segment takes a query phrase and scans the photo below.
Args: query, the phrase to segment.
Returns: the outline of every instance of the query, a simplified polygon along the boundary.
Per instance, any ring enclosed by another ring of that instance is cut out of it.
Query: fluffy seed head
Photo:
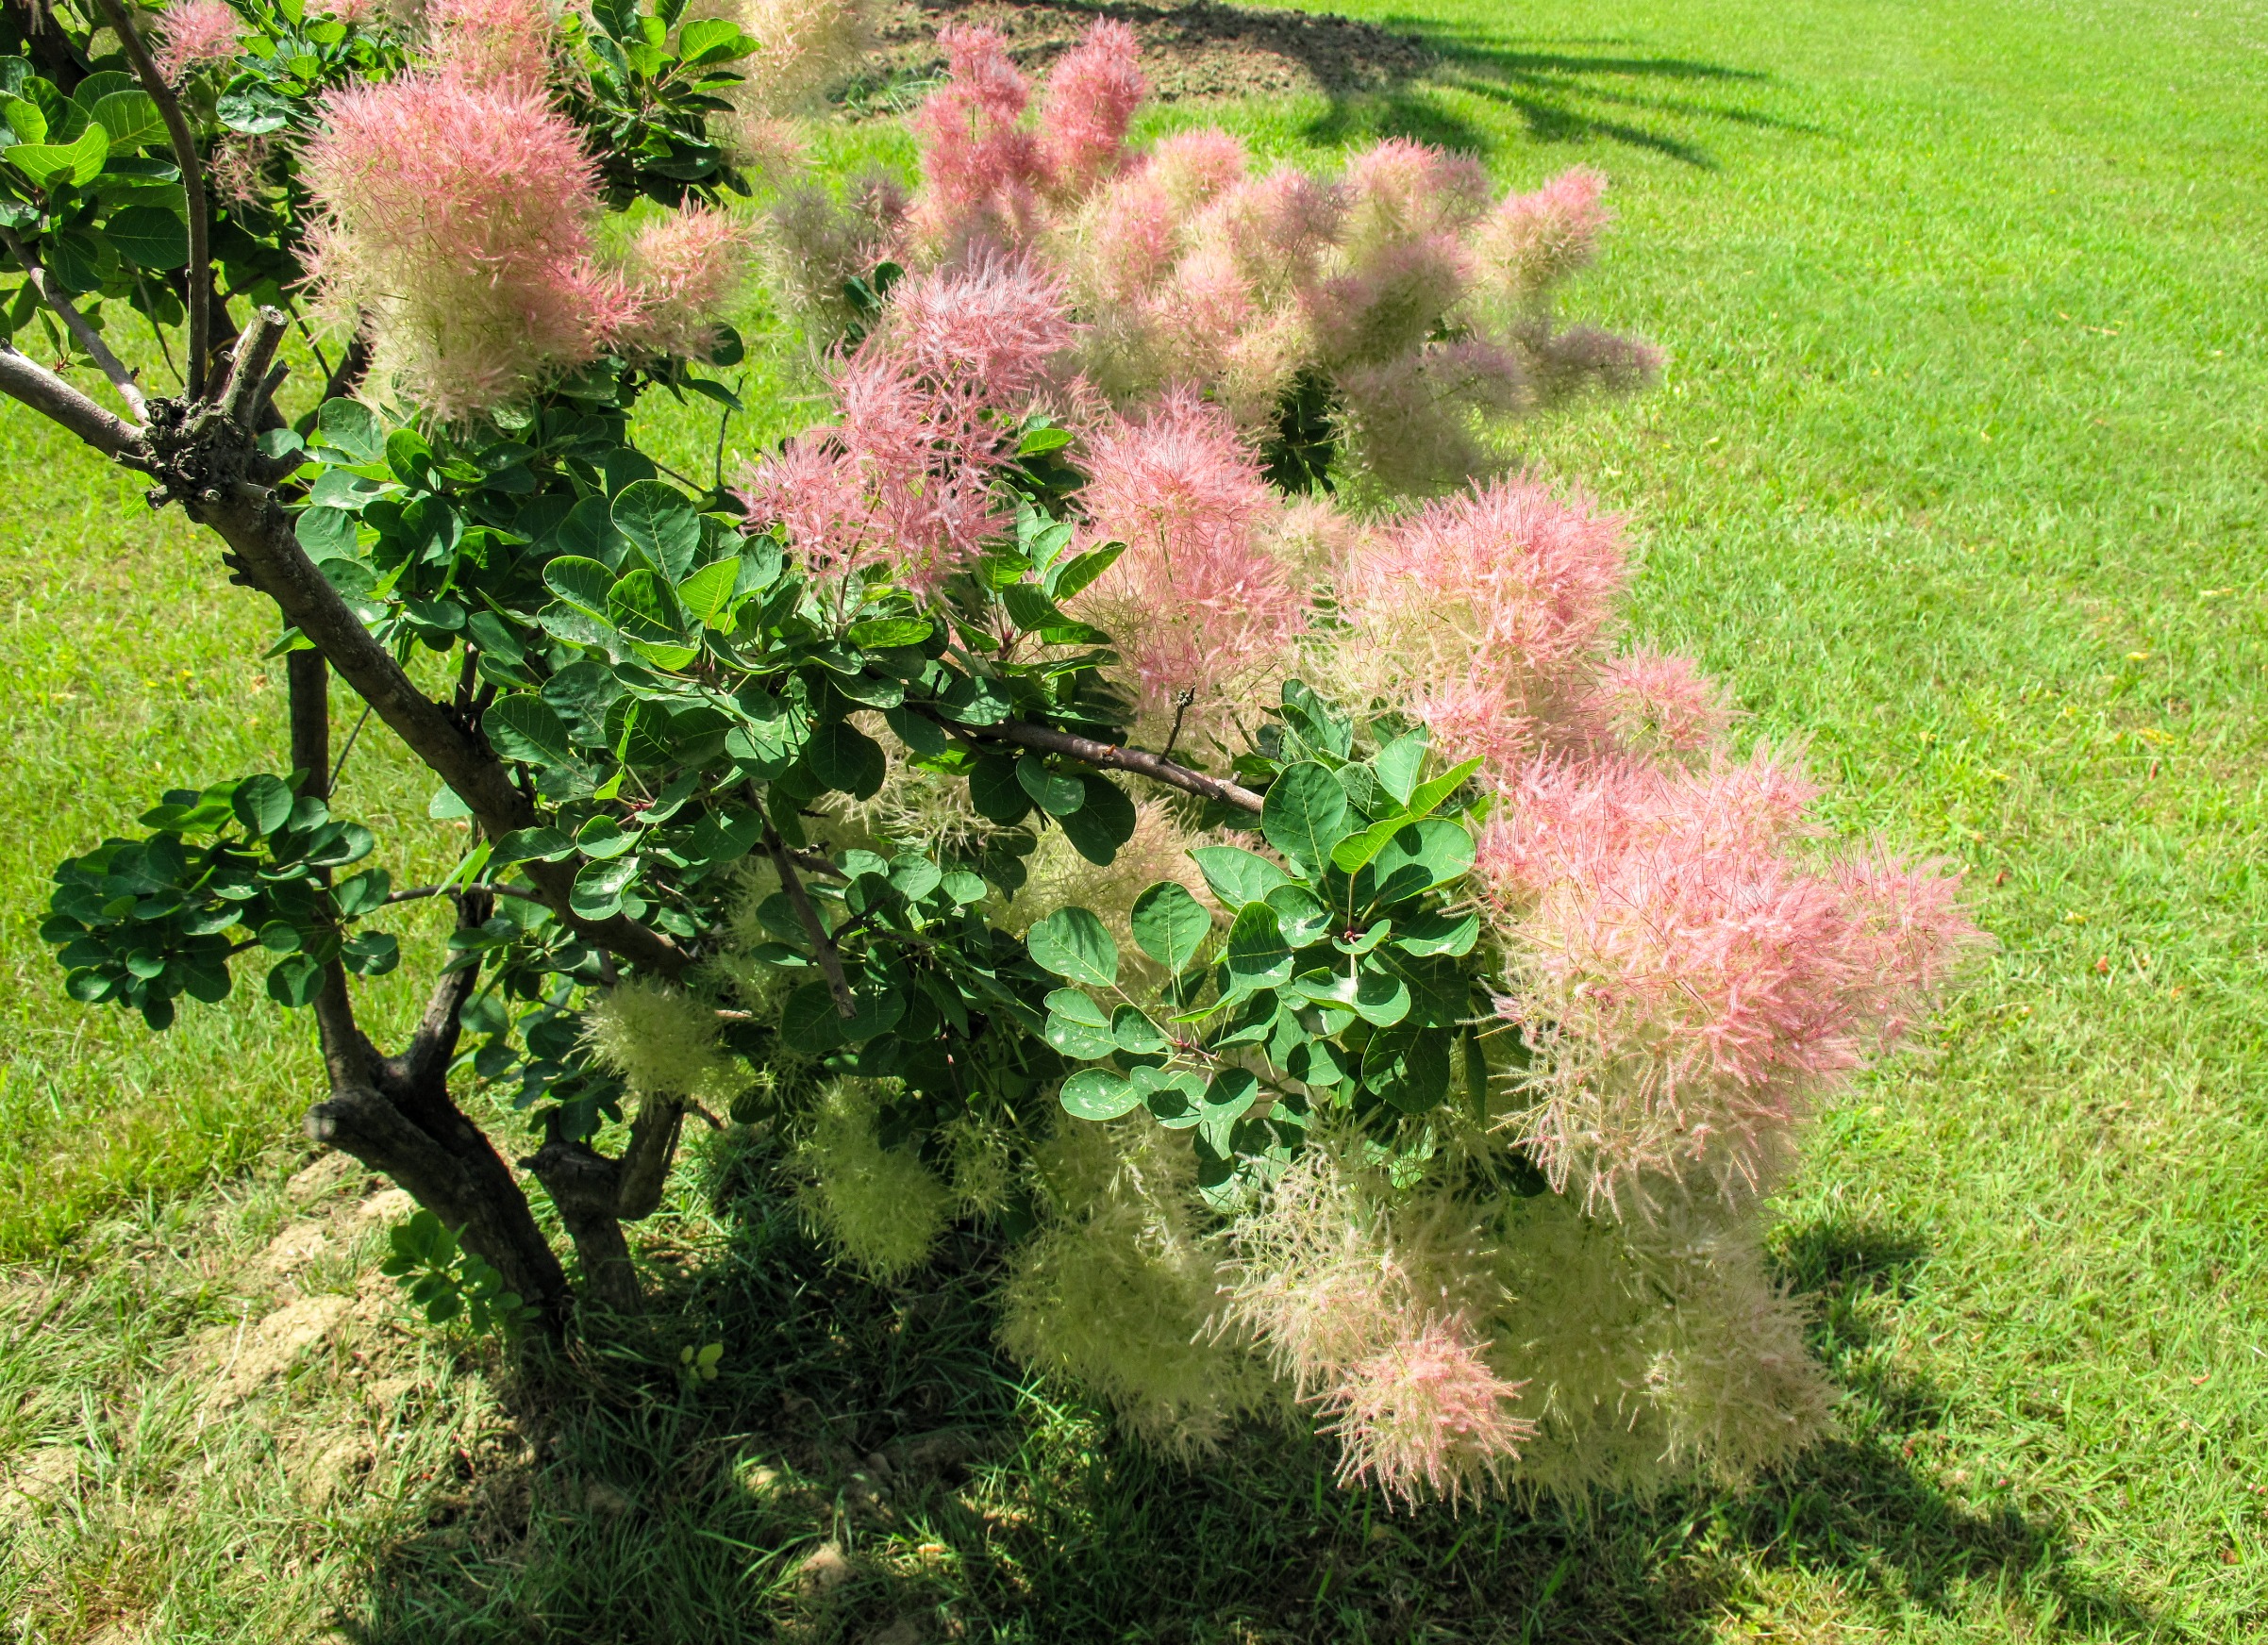
[[[1591,708],[1620,745],[1634,752],[1686,756],[1701,754],[1715,746],[1733,718],[1716,683],[1701,673],[1692,659],[1642,647],[1606,662],[1599,670]]]
[[[595,171],[574,127],[533,89],[470,86],[453,75],[416,75],[345,87],[324,98],[324,126],[303,150],[302,174],[324,213],[310,235],[310,264],[324,308],[342,323],[365,322],[374,346],[373,377],[445,419],[458,419],[516,399],[550,374],[580,365],[596,354],[609,327],[634,316],[637,305],[591,263],[591,230],[599,209]]]
[[[799,1195],[812,1220],[843,1256],[880,1281],[895,1280],[923,1262],[951,1215],[953,1194],[909,1148],[883,1149],[875,1131],[875,1108],[880,1094],[872,1082],[840,1079],[823,1092],[808,1134],[796,1150],[795,1164],[804,1185]]]
[[[428,35],[428,58],[438,71],[475,86],[509,87],[523,91],[540,91],[552,72],[557,42],[555,17],[546,0],[428,0],[425,15]]]
[[[1553,287],[1589,264],[1609,218],[1602,198],[1608,179],[1596,170],[1577,166],[1534,192],[1508,196],[1496,206],[1473,238],[1476,259],[1484,278],[1516,307],[1527,307],[1543,299]]]
[[[1413,1333],[1397,1338],[1343,1372],[1323,1398],[1324,1431],[1341,1439],[1340,1481],[1372,1484],[1411,1506],[1428,1496],[1458,1502],[1463,1495],[1501,1482],[1504,1470],[1535,1429],[1534,1422],[1512,1414],[1522,1385],[1498,1378],[1484,1357],[1487,1344],[1476,1344],[1453,1321],[1428,1319]]]
[[[1041,157],[1054,192],[1068,197],[1079,197],[1126,165],[1125,140],[1134,112],[1148,92],[1148,84],[1138,66],[1138,48],[1132,29],[1123,23],[1105,19],[1095,23],[1078,45],[1058,61],[1047,77],[1040,113]]]
[[[1586,666],[1610,616],[1624,575],[1619,522],[1582,500],[1564,504],[1536,480],[1501,481],[1435,504],[1364,546],[1352,568],[1342,603],[1354,628],[1353,644],[1394,676],[1385,684],[1436,732],[1436,744],[1453,758],[1482,756],[1502,771],[1537,735],[1571,716],[1587,682]]]
[[[611,343],[641,354],[704,356],[714,348],[722,319],[742,285],[748,235],[745,224],[721,209],[696,206],[652,218],[639,227],[621,277],[639,308],[636,317],[618,328]]]
[[[1141,421],[1117,420],[1098,432],[1091,443],[1086,504],[1093,531],[1127,542],[1127,550],[1081,599],[1122,651],[1144,710],[1168,713],[1185,691],[1201,710],[1216,707],[1279,667],[1307,619],[1303,600],[1284,569],[1258,542],[1258,528],[1276,507],[1258,467],[1222,414],[1189,392],[1176,392]]]
[[[177,0],[163,10],[158,21],[159,43],[153,59],[166,80],[176,85],[189,74],[206,63],[228,60],[236,56],[240,19],[225,0]]]
[[[643,1093],[682,1096],[709,1093],[730,1079],[730,1063],[719,1043],[715,1008],[696,996],[657,982],[626,981],[598,996],[584,1015],[584,1038],[595,1060],[622,1076],[631,1088]]]

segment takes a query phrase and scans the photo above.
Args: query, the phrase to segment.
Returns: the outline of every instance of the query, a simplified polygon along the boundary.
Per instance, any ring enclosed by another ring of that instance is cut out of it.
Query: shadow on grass
[[[1685,128],[1699,120],[1778,130],[1811,131],[1809,127],[1703,93],[1769,84],[1769,75],[1678,57],[1638,54],[1620,42],[1557,42],[1549,49],[1524,44],[1495,32],[1394,15],[1384,23],[1424,41],[1436,59],[1423,75],[1400,78],[1376,91],[1335,96],[1328,111],[1304,133],[1317,142],[1344,143],[1374,137],[1401,136],[1484,153],[1492,145],[1479,125],[1450,109],[1441,93],[1450,90],[1494,103],[1517,114],[1530,141],[1550,144],[1610,143],[1646,151],[1700,169],[1714,169],[1716,160]]]
[[[1887,1436],[1940,1402],[1885,1371],[1854,1391],[1852,1435],[1755,1491],[1597,1504],[1585,1512],[1509,1504],[1388,1516],[1372,1496],[1337,1490],[1325,1447],[1285,1436],[1255,1435],[1197,1473],[1163,1462],[1121,1439],[1092,1413],[1030,1388],[991,1348],[993,1247],[974,1238],[951,1240],[920,1289],[887,1294],[827,1269],[783,1206],[734,1173],[725,1249],[658,1269],[667,1299],[621,1348],[525,1373],[512,1396],[533,1459],[482,1475],[469,1462],[433,1491],[424,1528],[378,1551],[365,1601],[342,1630],[358,1641],[504,1640],[1034,1641],[1701,1641],[1774,1570],[1833,1585],[1850,1620],[1889,1625],[1916,1610],[1955,1615],[1960,1587],[1976,1584],[2087,1637],[2133,1638],[2160,1631],[2150,1614],[2081,1578],[2056,1531],[2010,1512],[1976,1512],[1943,1494]],[[1894,1285],[1921,1254],[1910,1240],[1830,1226],[1788,1241],[1789,1267],[1853,1288]],[[684,1369],[684,1354],[712,1341],[725,1348],[714,1382]],[[1851,1347],[1830,1302],[1822,1347],[1841,1360]]]

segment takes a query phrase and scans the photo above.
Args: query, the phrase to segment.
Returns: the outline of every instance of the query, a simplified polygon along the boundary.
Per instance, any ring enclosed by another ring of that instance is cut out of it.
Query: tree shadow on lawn
[[[1846,1613],[1887,1625],[1915,1610],[1954,1616],[1965,1583],[2022,1595],[2019,1603],[2088,1637],[2133,1638],[2160,1631],[2148,1611],[2088,1584],[2055,1528],[1955,1504],[1909,1462],[1893,1436],[1933,1419],[1934,1390],[1877,1371],[1851,1402],[1870,1419],[1786,1474],[1742,1494],[1693,1490],[1648,1504],[1605,1500],[1583,1511],[1507,1504],[1389,1515],[1374,1496],[1337,1489],[1328,1448],[1309,1439],[1257,1433],[1193,1472],[1147,1454],[1058,1391],[1036,1389],[992,1348],[997,1246],[956,1236],[916,1289],[885,1294],[831,1268],[798,1230],[792,1210],[733,1170],[725,1248],[657,1267],[665,1298],[623,1343],[521,1375],[509,1395],[533,1459],[482,1475],[469,1460],[434,1490],[424,1529],[384,1547],[344,1632],[360,1642],[530,1638],[585,1641],[1133,1640],[1699,1641],[1774,1569],[1833,1584]],[[1864,1288],[1895,1284],[1921,1253],[1895,1236],[1826,1227],[1788,1241],[1789,1266]],[[712,1341],[725,1347],[714,1382],[685,1367],[684,1354]]]
[[[1424,75],[1403,77],[1376,91],[1334,96],[1329,111],[1305,130],[1311,141],[1339,144],[1372,136],[1402,136],[1485,153],[1493,144],[1475,123],[1448,109],[1439,93],[1448,89],[1501,105],[1518,115],[1530,141],[1550,144],[1615,143],[1650,152],[1698,169],[1715,169],[1717,161],[1705,146],[1677,128],[1697,121],[1720,121],[1763,129],[1817,134],[1817,128],[1696,92],[1766,86],[1772,77],[1761,72],[1672,56],[1643,54],[1621,41],[1525,42],[1476,27],[1397,14],[1382,21],[1425,42],[1436,59]]]

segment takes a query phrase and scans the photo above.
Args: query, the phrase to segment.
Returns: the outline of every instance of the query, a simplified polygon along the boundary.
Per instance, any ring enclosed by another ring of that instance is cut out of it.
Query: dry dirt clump
[[[1110,18],[1131,25],[1141,44],[1142,66],[1159,101],[1266,93],[1320,92],[1333,97],[1378,90],[1426,72],[1434,58],[1421,40],[1346,18],[1277,9],[1247,9],[1196,0],[1182,4],[1148,4],[1128,0],[1084,5],[1063,0],[898,0],[884,13],[879,46],[851,101],[876,87],[912,88],[942,72],[942,58],[935,43],[939,29],[955,23],[988,25],[1007,35],[1011,55],[1028,74],[1041,70],[1079,40],[1097,18]]]

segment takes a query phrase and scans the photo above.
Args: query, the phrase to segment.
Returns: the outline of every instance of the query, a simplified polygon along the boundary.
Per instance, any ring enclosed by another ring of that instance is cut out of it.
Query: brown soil
[[[1334,96],[1380,89],[1426,71],[1433,55],[1419,39],[1333,15],[1228,7],[1205,0],[1152,5],[1137,0],[898,0],[884,15],[880,47],[865,83],[880,92],[853,99],[878,109],[941,74],[943,62],[934,43],[938,30],[954,22],[988,25],[1008,35],[1012,57],[1028,72],[1042,70],[1080,38],[1098,17],[1129,24],[1141,42],[1142,65],[1159,101],[1265,93],[1319,92]]]

